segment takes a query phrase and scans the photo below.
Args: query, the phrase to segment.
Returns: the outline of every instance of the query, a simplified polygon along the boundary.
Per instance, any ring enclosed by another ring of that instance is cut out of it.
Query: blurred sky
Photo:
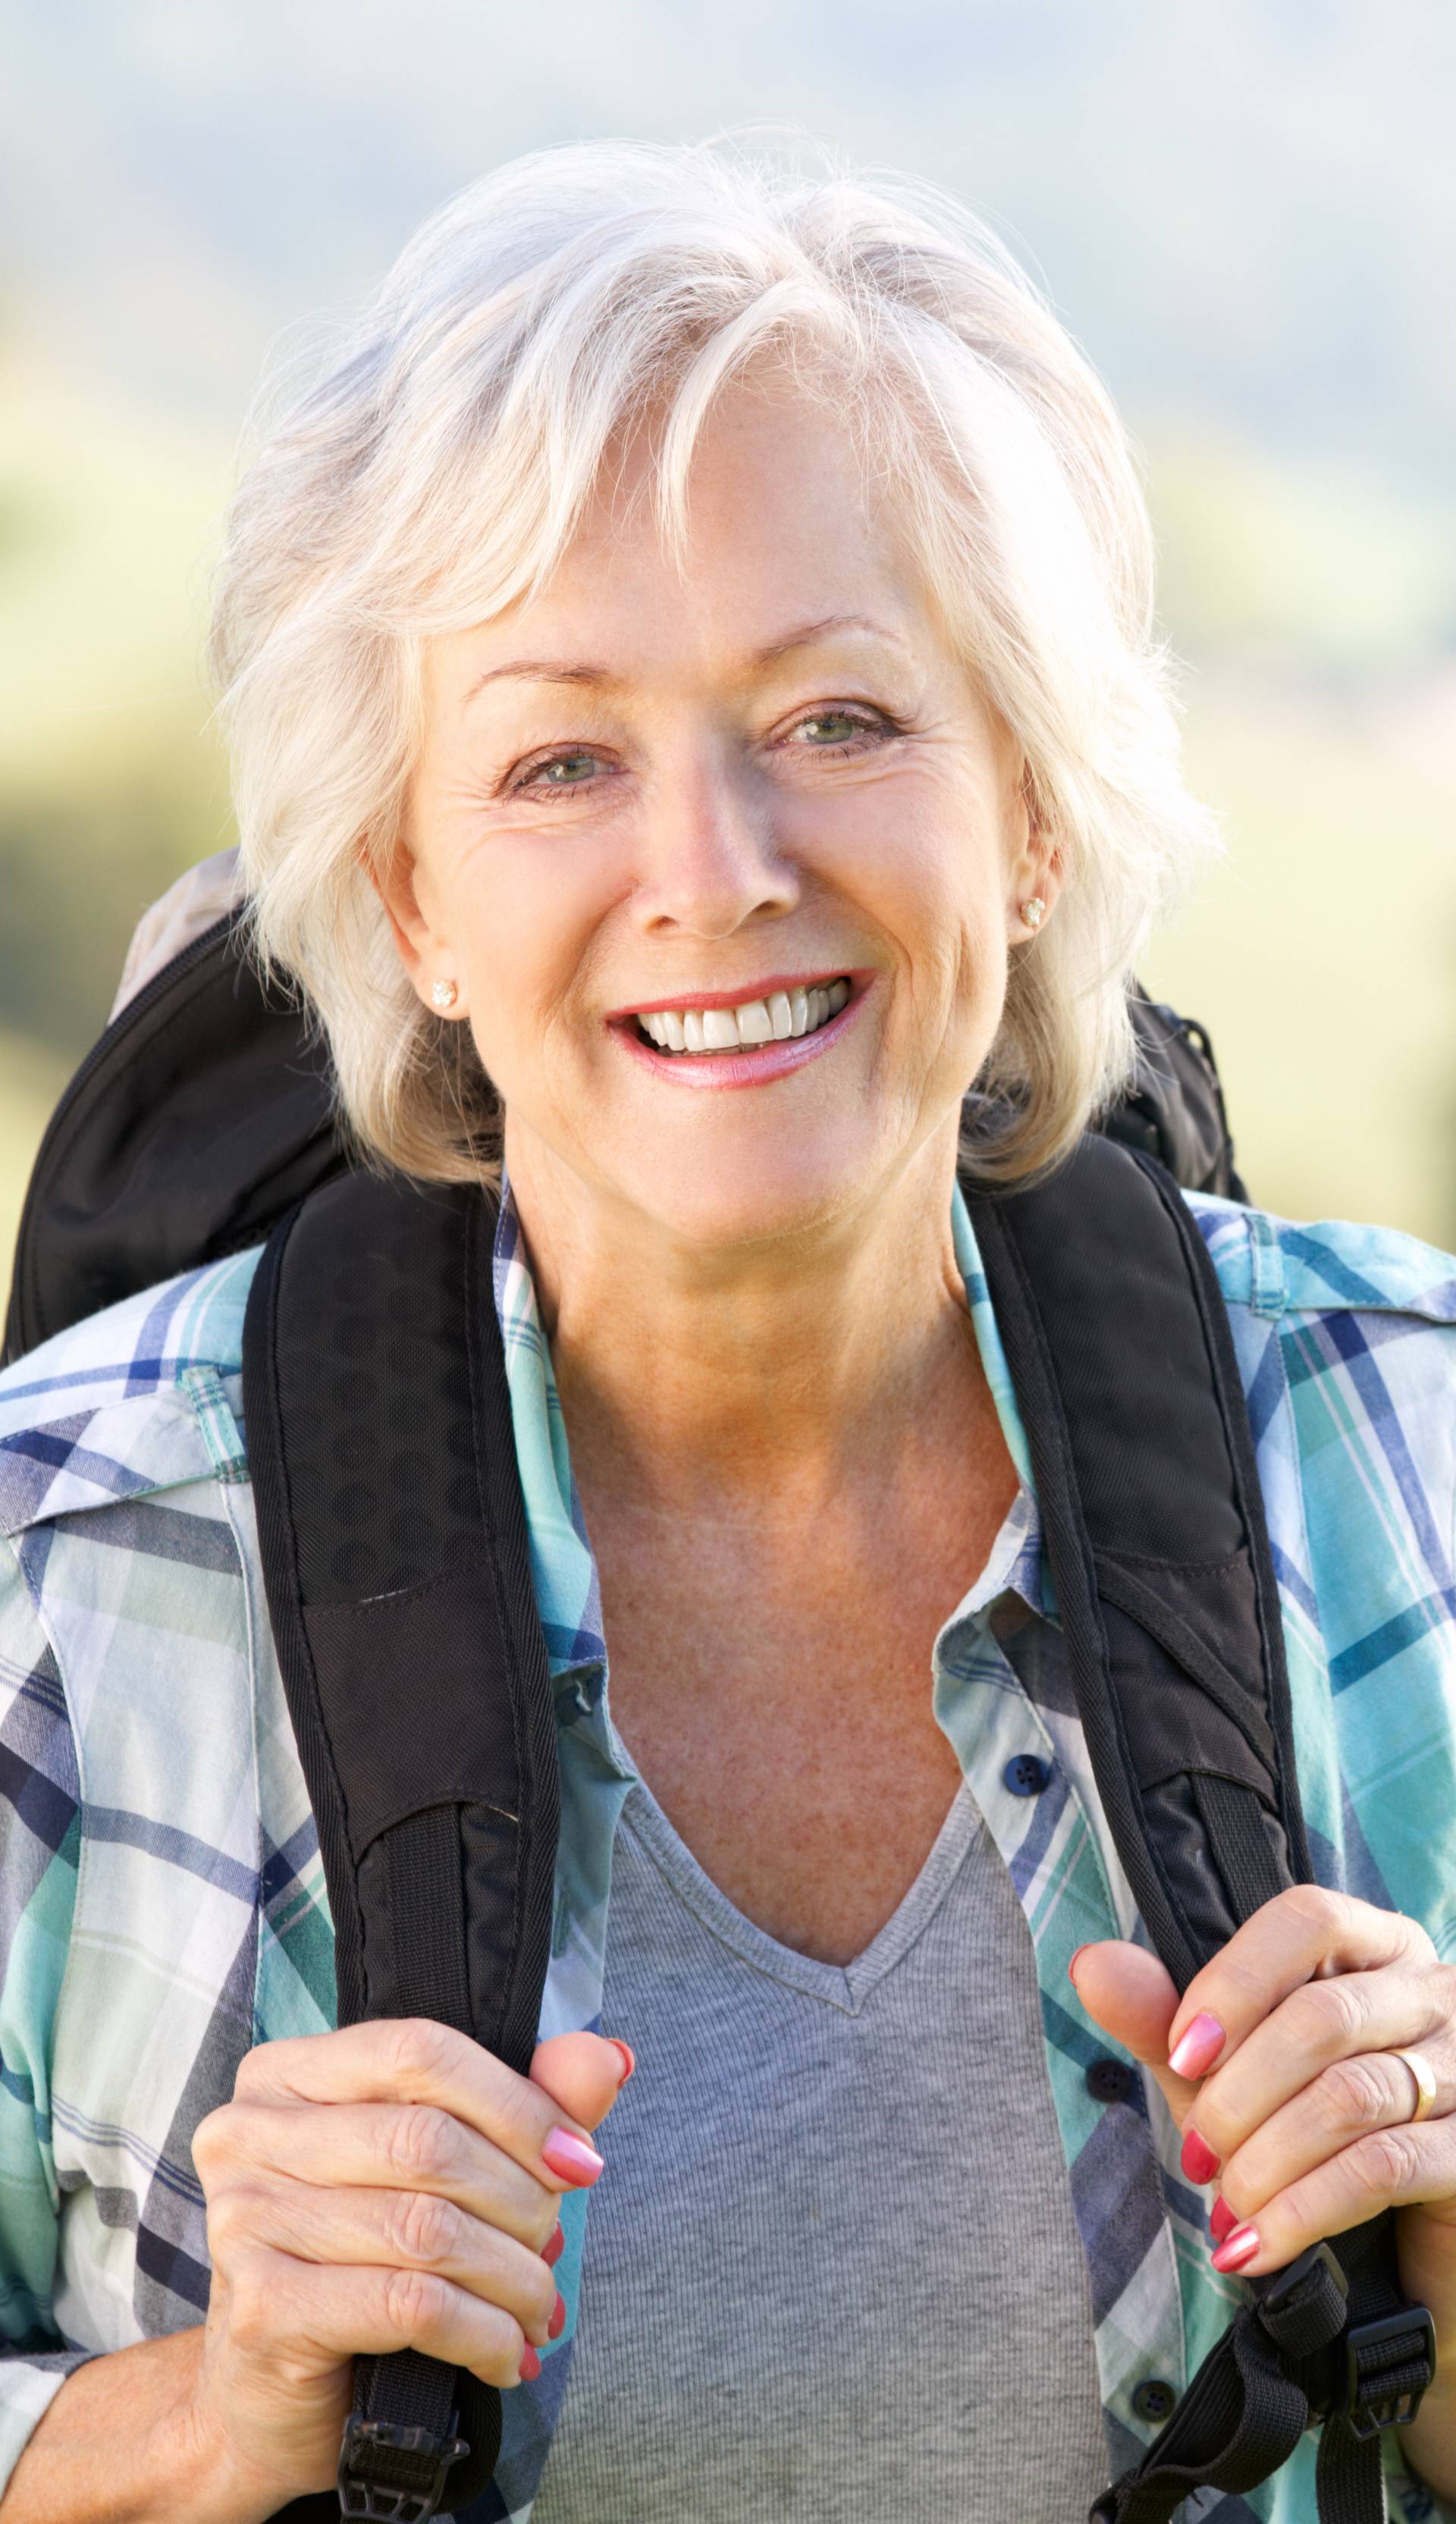
[[[0,1215],[63,1071],[102,1019],[123,933],[156,881],[225,837],[226,807],[195,662],[207,579],[238,429],[264,362],[375,278],[420,217],[483,170],[525,149],[609,133],[670,140],[747,124],[795,125],[864,163],[900,166],[944,180],[988,216],[1033,271],[1120,402],[1140,447],[1162,554],[1164,626],[1187,665],[1189,770],[1225,819],[1227,865],[1151,978],[1206,1015],[1226,1063],[1248,1172],[1270,1205],[1383,1217],[1456,1243],[1456,5],[1432,0],[745,0],[713,12],[671,0],[9,0],[0,49]]]
[[[147,390],[233,413],[275,323],[364,283],[441,196],[521,150],[606,132],[673,139],[749,120],[788,120],[872,160],[936,175],[975,202],[1021,247],[1115,389],[1138,406],[1223,415],[1290,451],[1341,453],[1448,477],[1456,405],[1456,331],[1450,319],[1450,248],[1456,229],[1456,10],[1442,0],[742,0],[714,9],[662,0],[9,0],[4,47],[0,215],[13,282],[119,375]]]

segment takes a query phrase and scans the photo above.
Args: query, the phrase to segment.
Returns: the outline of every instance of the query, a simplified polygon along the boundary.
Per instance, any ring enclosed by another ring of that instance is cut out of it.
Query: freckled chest
[[[854,1513],[819,1523],[804,1541],[786,1536],[770,1556],[733,1539],[646,1527],[587,1503],[603,1586],[612,1717],[641,1773],[692,1855],[738,1910],[783,1945],[843,1966],[872,1943],[919,1874],[960,1782],[959,1764],[932,1713],[932,1651],[938,1630],[984,1564],[1015,1492],[1015,1477],[1002,1449],[991,1448],[945,1478],[913,1485],[870,1549]]]

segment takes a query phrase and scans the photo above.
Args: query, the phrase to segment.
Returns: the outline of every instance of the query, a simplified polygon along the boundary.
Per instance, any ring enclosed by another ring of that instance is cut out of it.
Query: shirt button
[[[1169,2418],[1177,2403],[1177,2394],[1167,2381],[1156,2378],[1147,2378],[1138,2385],[1131,2396],[1134,2414],[1141,2421],[1160,2426]]]
[[[1023,1754],[1013,1758],[1005,1767],[1002,1775],[1004,1784],[1012,1794],[1022,1797],[1030,1797],[1042,1793],[1047,1785],[1050,1773],[1046,1763],[1035,1754]]]
[[[1086,2085],[1093,2100],[1102,2104],[1128,2102],[1135,2090],[1135,2071],[1124,2063],[1109,2056],[1093,2060],[1086,2071]]]

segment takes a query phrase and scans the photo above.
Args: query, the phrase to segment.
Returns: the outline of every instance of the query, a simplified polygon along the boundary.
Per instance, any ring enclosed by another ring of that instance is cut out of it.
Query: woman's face
[[[389,908],[420,996],[446,977],[506,1105],[508,1166],[534,1185],[564,1172],[571,1189],[700,1247],[753,1243],[807,1228],[883,1195],[936,1132],[953,1132],[960,1099],[991,1046],[1002,1010],[1008,940],[1028,936],[1017,904],[1055,882],[1028,835],[1017,752],[949,650],[832,416],[785,388],[727,397],[694,461],[690,563],[681,578],[662,554],[646,501],[626,524],[621,502],[598,506],[545,594],[478,627],[435,641],[427,662],[425,732]]]

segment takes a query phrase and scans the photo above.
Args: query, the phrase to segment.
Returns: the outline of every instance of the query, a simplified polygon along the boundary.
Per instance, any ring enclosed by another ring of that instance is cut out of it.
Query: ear
[[[403,837],[399,836],[384,852],[376,851],[365,835],[357,844],[360,861],[381,903],[402,963],[420,1000],[435,1013],[441,1013],[431,995],[441,981],[450,983],[457,993],[450,1014],[463,1016],[461,980],[452,950],[430,921],[420,901],[415,860]]]
[[[1063,855],[1047,825],[1029,767],[1023,762],[1017,789],[1017,813],[1020,826],[1020,843],[1010,859],[1007,912],[1008,940],[1013,945],[1033,938],[1053,912],[1063,883]],[[1023,918],[1021,905],[1036,898],[1042,905],[1041,915],[1032,923]]]

